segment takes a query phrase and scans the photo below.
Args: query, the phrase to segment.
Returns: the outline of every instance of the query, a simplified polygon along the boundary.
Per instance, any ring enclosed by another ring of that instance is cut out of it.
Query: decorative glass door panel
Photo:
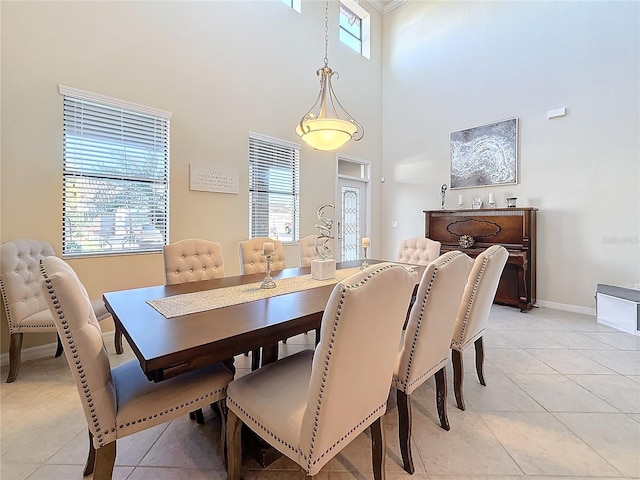
[[[361,209],[362,197],[360,188],[352,185],[343,185],[341,188],[341,206],[340,235],[341,261],[357,260],[360,258],[361,226]]]

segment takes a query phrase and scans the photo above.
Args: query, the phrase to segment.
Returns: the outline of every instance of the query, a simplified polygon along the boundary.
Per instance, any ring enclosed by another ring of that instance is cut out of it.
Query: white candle
[[[363,237],[362,240],[362,247],[364,247],[366,248],[370,246],[370,238],[368,237]]]
[[[462,194],[461,193],[458,197],[458,203],[459,205],[463,205],[464,203],[464,198]]]
[[[490,204],[494,204],[495,202],[493,193],[489,193],[488,201]]]
[[[274,253],[274,243],[272,242],[266,242],[264,243],[263,244],[263,253],[266,257],[266,255],[270,255]]]

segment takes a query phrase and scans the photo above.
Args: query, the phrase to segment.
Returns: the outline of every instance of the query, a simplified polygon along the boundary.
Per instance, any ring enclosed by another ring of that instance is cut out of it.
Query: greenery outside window
[[[250,132],[249,144],[249,237],[268,237],[285,242],[296,242],[299,238],[299,159],[300,145]]]
[[[169,139],[170,113],[67,87],[60,85],[60,92],[63,96],[63,256],[72,256],[117,254],[160,251],[168,241],[169,167]]]

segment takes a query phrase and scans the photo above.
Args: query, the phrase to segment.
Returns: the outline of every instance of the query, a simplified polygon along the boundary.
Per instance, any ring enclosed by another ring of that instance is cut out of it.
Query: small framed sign
[[[239,192],[239,173],[238,169],[212,166],[206,166],[190,164],[190,190],[197,191],[238,194]]]

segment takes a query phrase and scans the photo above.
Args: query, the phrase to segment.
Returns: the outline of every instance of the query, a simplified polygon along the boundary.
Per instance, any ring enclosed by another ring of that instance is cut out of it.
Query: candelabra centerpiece
[[[274,253],[274,243],[270,242],[264,242],[261,254],[266,257],[267,264],[266,271],[266,275],[262,282],[260,286],[261,289],[271,289],[276,287],[276,283],[271,276],[271,258]]]

